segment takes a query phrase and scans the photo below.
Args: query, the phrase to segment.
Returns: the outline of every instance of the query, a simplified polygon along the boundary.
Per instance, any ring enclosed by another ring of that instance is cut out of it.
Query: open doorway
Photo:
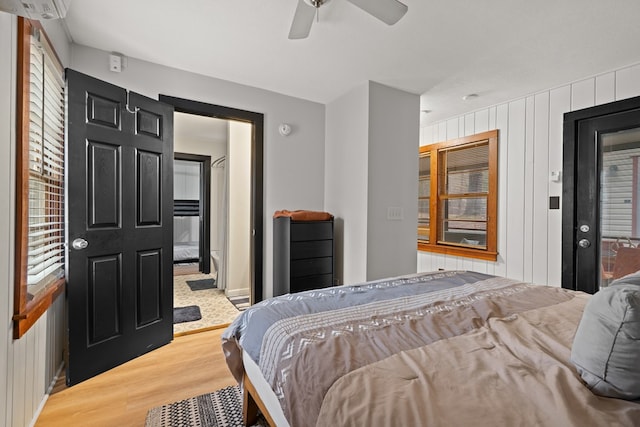
[[[173,225],[173,249],[174,275],[178,275],[195,273],[216,274],[216,266],[211,270],[211,260],[208,255],[211,251],[211,235],[209,231],[213,217],[214,224],[217,218],[212,216],[210,208],[211,200],[211,157],[196,154],[176,152],[174,154],[174,197],[173,204],[174,208]],[[180,138],[184,140],[184,135]]]
[[[183,246],[190,246],[191,255],[176,263],[174,286],[174,306],[178,308],[196,306],[200,312],[195,315],[201,319],[174,324],[174,333],[178,334],[195,330],[208,329],[228,323],[251,302],[262,298],[262,188],[261,184],[262,166],[262,116],[251,112],[253,120],[241,119],[232,114],[222,115],[177,105],[187,101],[161,96],[162,101],[175,105],[174,120],[176,124],[174,133],[176,160],[175,166],[174,195],[177,212],[181,216],[174,225],[174,256]],[[207,106],[214,108],[223,108],[225,113],[236,111],[225,107]],[[209,215],[201,214],[207,204],[208,195]],[[204,260],[208,261],[210,269],[206,270]],[[204,187],[207,182],[210,188],[208,192]],[[203,249],[209,242],[209,250]],[[204,104],[195,103],[198,108]],[[208,160],[209,166],[204,168]]]

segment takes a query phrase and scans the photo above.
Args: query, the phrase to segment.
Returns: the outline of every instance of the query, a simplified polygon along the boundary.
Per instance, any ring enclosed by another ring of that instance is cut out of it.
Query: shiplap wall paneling
[[[550,91],[549,136],[549,172],[562,171],[563,165],[563,151],[562,149],[564,113],[570,111],[571,90],[571,86],[567,85]],[[562,256],[561,252],[562,236],[562,212],[560,208],[557,210],[547,210],[549,219],[547,232],[548,236],[547,254],[548,266],[548,273],[547,284],[555,286],[561,286],[561,272]],[[561,197],[562,193],[562,182],[552,182],[547,176],[547,182],[549,186],[549,196]]]
[[[562,195],[562,183],[550,180],[551,172],[562,171],[562,142],[564,113],[640,95],[640,65],[634,65],[608,73],[578,81],[516,100],[470,113],[438,123],[425,126],[421,129],[421,145],[495,129],[499,130],[499,159],[498,262],[479,261],[422,252],[418,253],[420,272],[440,268],[462,268],[504,276],[536,283],[561,286],[561,243],[562,211],[549,209],[549,197]]]
[[[463,127],[464,131],[460,136],[468,136],[472,135],[476,133],[475,128],[475,114],[472,113],[470,114],[465,115],[463,124],[462,122],[461,125],[465,126]]]
[[[475,113],[474,118],[474,133],[481,133],[490,130],[489,119],[489,109],[485,109]]]
[[[616,73],[612,72],[596,77],[595,80],[595,105],[599,105],[615,101],[615,77]]]
[[[524,194],[532,197],[524,197],[524,212],[523,225],[524,239],[531,243],[523,245],[523,280],[531,283],[533,274],[532,251],[533,246],[532,242],[535,231],[533,228],[533,213],[536,200],[534,196],[533,183],[535,167],[534,160],[534,126],[530,125],[534,123],[535,99],[532,95],[526,98],[525,112],[524,147],[525,152],[524,157],[524,169],[526,173],[524,179]]]
[[[549,91],[534,96],[534,109],[532,126],[534,139],[533,156],[534,167],[533,171],[532,208],[532,227],[534,231],[531,242],[531,259],[532,283],[546,284],[548,279],[548,261],[547,257],[548,241],[548,207],[549,155]]]
[[[10,383],[9,378],[11,331],[11,315],[13,311],[13,293],[10,289],[11,278],[9,273],[11,266],[11,248],[9,243],[11,239],[10,209],[1,209],[0,214],[0,255],[0,319],[2,319],[2,326],[0,330],[0,424],[11,425],[10,403],[11,393],[8,387]],[[11,90],[13,82],[11,53],[16,42],[13,36],[15,32],[10,15],[0,13],[0,144],[3,154],[0,158],[0,173],[2,177],[0,181],[0,199],[5,200],[11,200],[11,161],[13,154],[10,143],[12,136],[13,127],[12,101]]]
[[[497,230],[498,234],[497,238],[498,242],[498,255],[497,260],[494,264],[494,274],[501,276],[506,276],[506,265],[510,248],[507,239],[507,218],[509,198],[507,181],[509,169],[508,159],[509,145],[508,118],[508,104],[503,104],[497,107],[496,114],[496,127],[499,131],[498,154],[499,163],[498,178],[498,225]]]
[[[640,96],[640,64],[638,64],[633,66],[627,67],[620,70],[616,71],[615,82],[615,100],[619,100],[633,97]]]
[[[507,211],[504,217],[506,221],[506,227],[507,253],[505,258],[506,277],[523,278],[524,270],[524,248],[526,244],[526,237],[524,233],[525,176],[530,172],[525,168],[525,111],[526,103],[524,98],[508,104],[508,118],[506,172],[500,175],[506,175]],[[518,244],[519,240],[525,244]],[[500,164],[505,166],[504,161]]]
[[[573,111],[591,107],[595,105],[595,96],[596,92],[595,89],[596,79],[592,78],[573,83],[571,86],[571,110]]]
[[[13,234],[11,219],[13,210],[13,206],[9,209],[1,209],[0,214],[0,320],[2,326],[0,330],[0,424],[12,427],[14,349],[12,343],[12,324],[11,319],[13,312],[12,250]],[[12,166],[15,153],[12,148],[12,142],[15,137],[14,133],[15,74],[14,70],[16,37],[16,21],[10,14],[0,13],[0,148],[3,153],[0,157],[0,200],[13,200],[13,193]]]

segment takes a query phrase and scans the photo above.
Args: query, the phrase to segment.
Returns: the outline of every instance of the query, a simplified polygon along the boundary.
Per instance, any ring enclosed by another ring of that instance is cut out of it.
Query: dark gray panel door
[[[72,385],[112,368],[171,341],[173,334],[172,231],[173,169],[173,107],[131,92],[72,70],[67,70],[68,111],[67,116],[68,141],[67,146],[67,243],[68,349],[66,383]]]

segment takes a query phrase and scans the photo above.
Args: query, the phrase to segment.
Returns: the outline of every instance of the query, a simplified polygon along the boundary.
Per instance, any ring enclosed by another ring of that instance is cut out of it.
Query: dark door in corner
[[[606,286],[613,280],[640,269],[640,173],[640,97],[586,109],[566,114],[564,122],[563,234],[562,241],[563,266],[562,287],[593,293]]]
[[[242,110],[164,95],[160,94],[159,100],[173,106],[177,112],[217,118],[225,120],[234,120],[252,124],[251,147],[251,182],[250,233],[251,237],[250,248],[250,268],[251,291],[250,300],[252,305],[263,300],[263,231],[263,142],[264,114]]]
[[[68,385],[75,384],[114,367],[171,341],[173,334],[172,230],[173,158],[173,107],[131,92],[72,70],[67,70],[67,148],[67,298],[68,348],[66,364],[66,380]]]

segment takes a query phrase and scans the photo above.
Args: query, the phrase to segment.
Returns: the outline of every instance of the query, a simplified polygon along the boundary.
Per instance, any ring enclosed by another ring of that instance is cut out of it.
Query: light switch
[[[403,207],[388,207],[387,210],[387,220],[393,220],[397,221],[405,219],[404,218],[403,211]]]

